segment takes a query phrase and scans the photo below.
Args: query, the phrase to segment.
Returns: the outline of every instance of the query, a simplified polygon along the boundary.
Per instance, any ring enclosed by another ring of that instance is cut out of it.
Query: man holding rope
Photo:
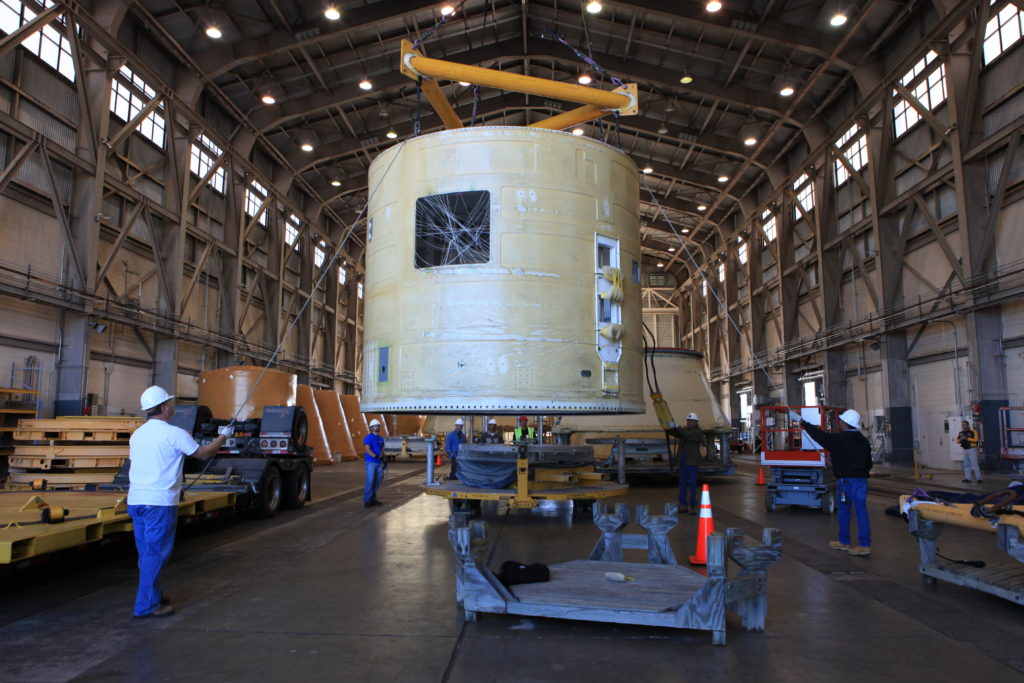
[[[160,575],[172,552],[176,532],[178,503],[182,487],[184,456],[207,460],[214,456],[234,430],[231,426],[218,427],[218,438],[204,446],[199,446],[188,432],[168,423],[175,413],[174,397],[158,386],[151,386],[141,394],[140,404],[149,419],[132,434],[129,444],[130,464],[129,475],[128,512],[133,521],[135,540],[139,557],[138,563],[140,575],[134,610],[135,618],[164,617],[175,614],[160,586]]]

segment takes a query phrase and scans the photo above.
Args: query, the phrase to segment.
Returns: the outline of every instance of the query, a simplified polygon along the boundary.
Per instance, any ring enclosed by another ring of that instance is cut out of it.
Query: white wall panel
[[[943,430],[946,417],[961,414],[955,395],[955,384],[952,360],[941,360],[910,367],[910,375],[913,419],[915,436],[919,449],[918,456],[919,462],[930,467],[955,470],[958,466],[951,458],[950,435]],[[960,377],[962,386],[967,379],[966,368],[966,359],[961,359]]]
[[[107,415],[142,415],[139,405],[139,396],[150,384],[152,377],[152,370],[118,363],[109,363],[93,360],[89,362],[87,385],[87,393],[93,393],[97,395],[99,403],[104,406]]]

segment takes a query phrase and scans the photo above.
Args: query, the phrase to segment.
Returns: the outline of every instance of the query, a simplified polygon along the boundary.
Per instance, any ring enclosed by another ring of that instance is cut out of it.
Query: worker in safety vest
[[[537,441],[534,427],[528,425],[528,418],[525,416],[519,416],[519,424],[514,431],[514,441],[524,441],[535,442]]]
[[[963,459],[962,463],[963,471],[963,482],[969,482],[973,476],[973,480],[977,483],[982,483],[982,478],[978,461],[978,448],[979,438],[976,430],[972,427],[968,421],[962,421],[962,428],[956,438],[956,440],[962,448]]]
[[[504,441],[502,435],[498,430],[498,425],[496,419],[490,419],[487,426],[487,430],[480,435],[477,440],[477,443],[482,444],[502,444]]]

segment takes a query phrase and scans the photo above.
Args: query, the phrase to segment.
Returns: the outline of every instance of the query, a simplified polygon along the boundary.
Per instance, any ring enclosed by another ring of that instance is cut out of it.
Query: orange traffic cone
[[[442,464],[441,457],[439,453],[438,452],[435,456],[435,467],[440,467]]]
[[[698,534],[696,549],[696,554],[689,557],[689,563],[697,565],[706,565],[707,559],[707,539],[710,534],[714,532],[714,523],[711,509],[709,488],[707,484],[704,484],[702,489],[700,511]]]
[[[756,483],[757,486],[764,486],[766,482],[765,483],[764,469],[759,467],[759,472]]]

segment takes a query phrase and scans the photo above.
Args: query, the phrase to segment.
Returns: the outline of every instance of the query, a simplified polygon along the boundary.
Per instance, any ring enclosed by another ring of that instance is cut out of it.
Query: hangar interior
[[[654,346],[702,353],[708,386],[741,448],[754,449],[761,406],[839,406],[857,409],[880,470],[892,475],[891,489],[871,486],[873,515],[925,482],[959,487],[961,420],[976,426],[986,482],[1006,481],[1005,409],[1024,405],[1024,78],[1024,4],[1018,0],[767,0],[591,2],[548,0],[375,1],[217,0],[0,0],[0,386],[32,390],[32,416],[140,417],[139,393],[155,383],[187,403],[199,400],[202,373],[239,365],[289,372],[312,392],[363,393],[366,368],[364,322],[372,229],[371,163],[398,145],[454,127],[529,127],[574,109],[559,98],[442,79],[431,89],[400,71],[403,39],[434,59],[602,90],[637,83],[637,114],[608,114],[565,126],[568,133],[619,151],[636,165],[640,312]],[[210,611],[175,626],[174,647],[192,648],[207,666],[218,661],[215,646],[187,631],[220,631],[222,647],[252,654],[244,666],[214,669],[229,679],[265,670],[284,678],[288,660],[314,678],[390,675],[401,680],[554,680],[581,673],[605,681],[636,674],[628,662],[649,661],[653,679],[743,674],[756,665],[765,680],[797,680],[810,675],[790,654],[849,681],[893,671],[985,671],[1001,680],[1021,671],[1019,606],[954,587],[938,598],[918,583],[916,549],[901,523],[881,533],[871,571],[817,551],[830,536],[828,517],[762,512],[751,458],[723,490],[721,514],[730,525],[782,527],[784,561],[775,568],[769,626],[798,645],[773,646],[760,634],[736,634],[732,660],[692,634],[528,619],[462,623],[450,595],[454,559],[445,538],[445,503],[421,494],[423,462],[396,464],[384,489],[397,506],[368,518],[356,500],[363,474],[358,462],[316,469],[312,505],[294,517],[184,535],[178,583]],[[9,606],[7,651],[65,617],[73,621],[71,644],[85,650],[93,617],[131,592],[132,552],[119,548],[18,573],[0,599]],[[14,659],[13,679],[198,675],[146,633],[103,613],[96,622],[115,631],[109,648],[35,669],[30,647]],[[484,517],[498,527],[521,514],[520,537],[510,531],[503,554],[538,561],[561,546],[587,553],[595,528],[552,502],[527,513],[484,502]],[[254,573],[236,589],[217,573],[204,584],[204,558],[225,552]],[[942,610],[956,610],[1006,629],[987,644],[958,625],[935,625]],[[676,499],[672,483],[634,485],[629,501],[655,504]],[[249,648],[273,627],[263,617],[281,620],[281,647],[264,662]],[[331,620],[348,604],[369,622],[346,631]],[[305,604],[313,646],[306,647],[302,620],[288,611],[289,600]],[[2,394],[6,434],[25,407]],[[466,318],[481,315],[481,301],[469,296],[459,302]],[[352,581],[326,590],[323,610],[314,610],[317,585]],[[818,652],[804,630],[819,629],[830,646]],[[858,660],[856,634],[867,632],[871,653]],[[295,573],[280,594],[269,572]],[[431,105],[434,95],[448,102],[455,124]],[[696,528],[671,541],[688,552]],[[913,645],[901,649],[889,637],[902,631]],[[961,533],[971,550],[993,545]],[[258,534],[279,545],[260,552]]]

